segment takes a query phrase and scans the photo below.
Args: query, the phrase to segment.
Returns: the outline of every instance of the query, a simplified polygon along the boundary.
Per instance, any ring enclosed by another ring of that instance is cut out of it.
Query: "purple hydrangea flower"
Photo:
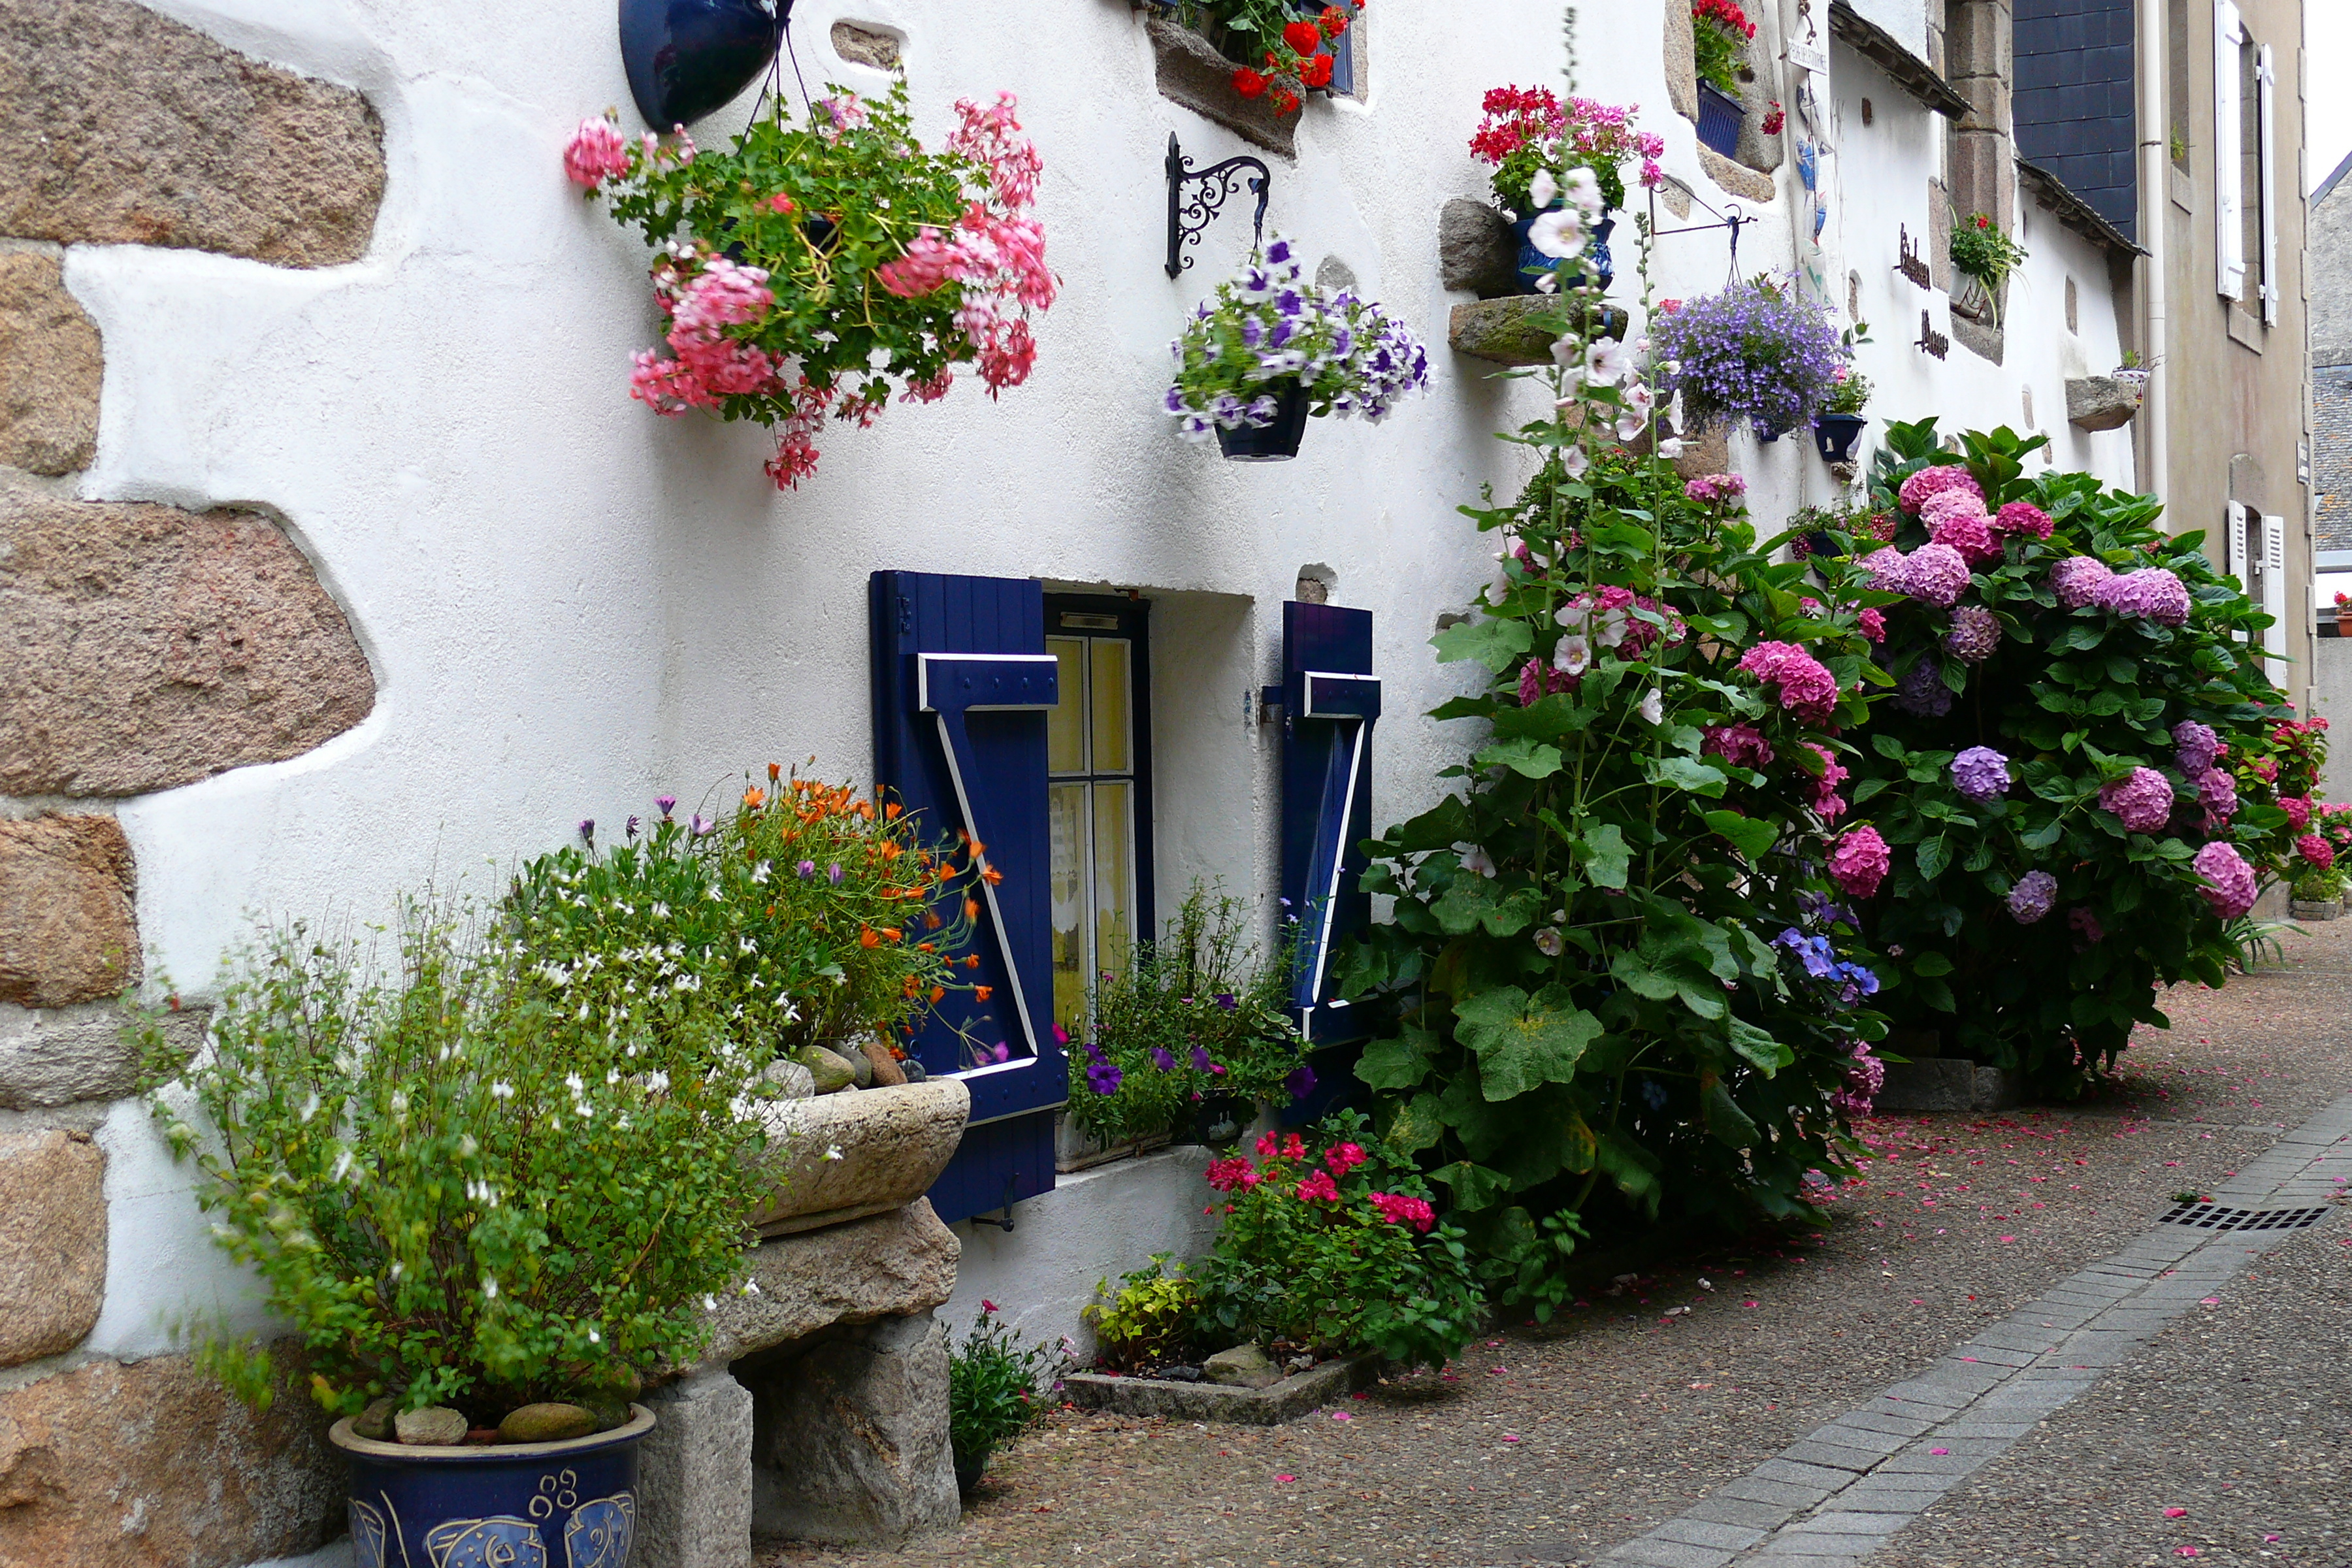
[[[1903,563],[1901,591],[1916,599],[1938,608],[1949,608],[1968,587],[1970,578],[1969,567],[1960,552],[1949,545],[1931,542],[1911,552]]]
[[[2086,940],[2084,945],[2095,945],[2103,942],[2105,933],[2102,925],[2092,910],[2087,907],[2079,906],[2070,910],[2068,920],[2070,927]]]
[[[1959,752],[1951,765],[1951,773],[1957,790],[1966,798],[1979,803],[1996,798],[2005,794],[2012,784],[2006,756],[1996,750],[1979,746]]]
[[[2218,735],[2211,727],[2191,721],[2183,721],[2173,728],[2171,733],[2177,748],[2176,764],[2183,773],[2193,778],[2210,769],[2221,748]]]
[[[2117,816],[2130,831],[2151,833],[2161,831],[2169,821],[2174,806],[2174,788],[2163,773],[2146,767],[2137,767],[2126,778],[2104,784],[2099,793],[2099,806]]]
[[[2199,889],[2221,919],[2236,920],[2251,910],[2258,895],[2255,872],[2233,846],[2218,840],[2205,845],[2192,860],[2193,868],[2208,885]]]
[[[2190,603],[2188,591],[2177,574],[2163,567],[2147,567],[2111,578],[2102,586],[2097,602],[2104,607],[2119,616],[2137,616],[2168,627],[2184,625],[2189,617]]]
[[[2012,887],[2005,900],[2008,910],[2015,921],[2022,926],[2035,924],[2048,916],[2053,908],[2058,889],[2056,879],[2048,871],[2037,869],[2027,873]]]
[[[2105,563],[2093,556],[2073,556],[2060,561],[2052,569],[2048,582],[2062,606],[2076,610],[2097,602],[2106,584],[2116,575]]]
[[[1889,544],[1864,558],[1859,563],[1870,575],[1869,587],[1877,591],[1898,593],[1906,592],[1905,574],[1909,559],[1898,549]]]
[[[1990,609],[1971,605],[1953,610],[1950,627],[1943,640],[1947,650],[1965,663],[1980,664],[1991,657],[1999,646],[2001,631],[1998,616]]]
[[[2211,815],[2223,822],[2234,815],[2239,805],[2234,779],[2226,772],[2212,767],[2194,777],[2200,805]]]
[[[1949,712],[1954,696],[1942,680],[1940,663],[1932,656],[1923,658],[1899,679],[1894,703],[1903,711],[1917,717],[1940,718]]]

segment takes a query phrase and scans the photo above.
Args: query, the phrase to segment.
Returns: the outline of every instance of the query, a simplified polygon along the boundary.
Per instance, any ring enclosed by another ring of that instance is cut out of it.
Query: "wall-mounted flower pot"
[[[1867,423],[1866,416],[1826,413],[1815,416],[1814,426],[1817,447],[1824,461],[1834,464],[1852,461],[1855,445]]]
[[[1295,380],[1281,384],[1275,417],[1270,425],[1261,427],[1217,428],[1217,438],[1225,458],[1242,462],[1272,462],[1296,458],[1308,415],[1308,396],[1306,387]]]
[[[1843,559],[1846,552],[1832,534],[1825,531],[1814,531],[1805,536],[1810,558],[1832,560]]]
[[[1195,1143],[1209,1147],[1225,1147],[1238,1141],[1252,1120],[1253,1108],[1236,1095],[1212,1094],[1204,1097],[1194,1107],[1191,1135]]]
[[[1698,87],[1699,109],[1696,135],[1702,143],[1726,157],[1736,157],[1746,110],[1739,100],[1702,80]]]
[[[1517,258],[1514,279],[1515,292],[1524,295],[1542,294],[1541,280],[1548,274],[1558,273],[1559,289],[1573,287],[1580,280],[1588,265],[1594,269],[1598,288],[1604,293],[1613,282],[1613,259],[1608,244],[1615,222],[1612,212],[1604,215],[1580,258],[1565,259],[1553,258],[1534,246],[1529,237],[1535,216],[1517,216],[1510,226]]]
[[[772,0],[772,7],[760,0],[619,0],[620,47],[634,100],[647,124],[661,132],[701,119],[733,100],[768,69],[779,48],[793,0]]]
[[[629,1422],[613,1430],[563,1442],[453,1447],[407,1447],[357,1437],[348,1416],[333,1425],[329,1438],[350,1458],[348,1511],[356,1561],[361,1568],[401,1568],[416,1564],[569,1563],[571,1568],[626,1568],[637,1522],[638,1443],[655,1426],[655,1416],[641,1405],[631,1405]]]

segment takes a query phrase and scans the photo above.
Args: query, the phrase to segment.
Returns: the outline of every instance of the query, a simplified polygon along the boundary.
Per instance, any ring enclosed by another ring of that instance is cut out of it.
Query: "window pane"
[[[1094,855],[1096,961],[1101,969],[1124,972],[1134,936],[1135,897],[1133,811],[1134,785],[1123,782],[1094,784]]]
[[[1132,706],[1130,693],[1132,644],[1124,639],[1094,639],[1091,644],[1093,689],[1091,693],[1092,771],[1098,773],[1132,773],[1130,731]]]
[[[1087,785],[1076,784],[1049,785],[1050,894],[1055,1021],[1079,1035],[1086,1016],[1089,960],[1087,950],[1087,837],[1084,824]]]
[[[1049,772],[1058,774],[1082,773],[1086,768],[1084,743],[1086,697],[1084,687],[1085,638],[1047,638],[1046,648],[1057,659],[1059,686],[1057,704],[1048,714]]]

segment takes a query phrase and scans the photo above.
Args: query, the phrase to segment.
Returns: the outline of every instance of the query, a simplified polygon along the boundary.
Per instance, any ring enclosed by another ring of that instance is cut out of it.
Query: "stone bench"
[[[789,1142],[779,1163],[780,1192],[753,1216],[764,1238],[751,1256],[751,1290],[724,1301],[709,1315],[713,1338],[698,1363],[646,1397],[658,1422],[642,1446],[635,1568],[749,1568],[753,1533],[833,1543],[893,1546],[956,1523],[961,1509],[948,1439],[948,1332],[932,1313],[952,1292],[961,1245],[922,1196],[955,1151],[969,1114],[969,1092],[960,1081],[945,1080],[793,1102],[774,1113]]]

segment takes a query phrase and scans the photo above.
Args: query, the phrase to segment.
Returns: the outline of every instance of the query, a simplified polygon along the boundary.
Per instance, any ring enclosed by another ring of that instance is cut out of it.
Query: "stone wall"
[[[310,751],[367,717],[377,682],[350,621],[278,521],[250,506],[206,510],[105,500],[88,473],[100,459],[105,333],[72,287],[79,248],[132,244],[208,252],[271,267],[320,268],[355,261],[366,254],[387,183],[381,121],[360,92],[262,62],[127,0],[0,0],[0,1564],[216,1568],[313,1550],[339,1527],[340,1479],[305,1385],[281,1385],[266,1415],[248,1411],[184,1354],[116,1362],[88,1348],[109,1294],[108,1156],[91,1136],[111,1101],[134,1091],[139,1069],[114,999],[142,978],[138,867],[116,803]],[[194,1045],[204,1014],[178,1014],[171,1032]],[[202,313],[208,298],[193,287],[184,309]]]

